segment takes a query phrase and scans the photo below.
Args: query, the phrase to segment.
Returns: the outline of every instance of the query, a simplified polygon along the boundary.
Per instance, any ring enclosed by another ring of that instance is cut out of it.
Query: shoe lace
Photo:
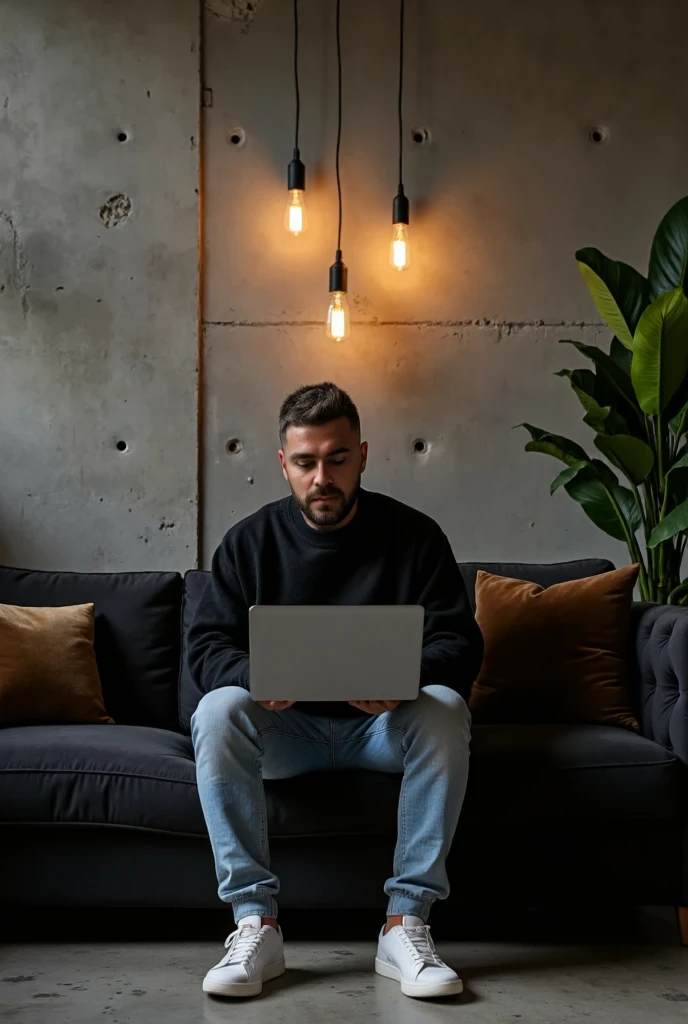
[[[402,933],[408,949],[415,963],[421,966],[433,966],[442,967],[446,966],[437,953],[430,935],[430,927],[427,925],[410,928],[404,928]]]
[[[248,962],[263,940],[264,936],[261,930],[250,928],[241,928],[230,934],[225,943],[228,952],[222,962],[223,967],[230,964],[244,964]]]

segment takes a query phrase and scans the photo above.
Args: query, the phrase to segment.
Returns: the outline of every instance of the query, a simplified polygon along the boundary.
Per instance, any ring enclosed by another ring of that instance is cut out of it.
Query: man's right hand
[[[295,701],[258,701],[257,703],[266,710],[271,711],[280,711],[290,707],[296,703]]]

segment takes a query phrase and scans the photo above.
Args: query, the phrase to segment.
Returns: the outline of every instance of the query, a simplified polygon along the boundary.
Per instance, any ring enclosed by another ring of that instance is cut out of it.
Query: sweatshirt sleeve
[[[213,558],[211,576],[201,596],[188,636],[188,667],[196,684],[203,693],[222,687],[233,685],[249,690],[249,660],[248,603],[242,589],[229,543],[225,537]]]
[[[457,691],[468,702],[472,684],[479,673],[483,654],[483,639],[471,609],[462,576],[448,540],[442,531],[438,528],[429,535],[421,553],[418,603],[425,608],[423,648],[421,662],[421,687],[434,684],[445,685]]]

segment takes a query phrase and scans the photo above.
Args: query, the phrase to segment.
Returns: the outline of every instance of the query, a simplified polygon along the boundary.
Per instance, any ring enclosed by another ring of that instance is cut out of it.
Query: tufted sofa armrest
[[[664,605],[636,604],[633,609],[631,628],[631,684],[633,688],[635,709],[640,722],[642,735],[666,747],[688,765],[688,609]]]

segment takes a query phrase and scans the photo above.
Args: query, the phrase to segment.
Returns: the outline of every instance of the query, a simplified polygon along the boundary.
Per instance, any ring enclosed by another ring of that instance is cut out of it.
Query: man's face
[[[294,497],[301,511],[312,526],[322,529],[332,529],[342,525],[351,517],[359,492],[361,475],[365,468],[367,457],[367,442],[361,443],[359,432],[353,428],[345,416],[322,426],[289,426],[279,456],[284,476],[290,485]]]

